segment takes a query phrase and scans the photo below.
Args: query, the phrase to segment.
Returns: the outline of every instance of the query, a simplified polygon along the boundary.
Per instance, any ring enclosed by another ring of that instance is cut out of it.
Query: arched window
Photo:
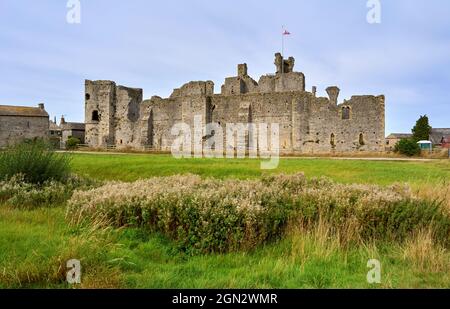
[[[336,146],[335,141],[335,135],[333,132],[330,137],[330,143],[332,147],[335,147]]]
[[[147,145],[152,148],[154,147],[154,120],[153,109],[151,109],[147,125]]]
[[[365,145],[364,138],[364,137],[363,133],[360,133],[359,138],[359,143],[361,146]]]
[[[343,120],[347,120],[350,119],[350,107],[346,106],[345,105],[342,109],[342,118]]]

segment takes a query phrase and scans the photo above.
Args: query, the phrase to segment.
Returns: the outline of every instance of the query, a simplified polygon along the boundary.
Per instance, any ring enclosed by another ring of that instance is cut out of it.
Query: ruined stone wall
[[[221,125],[225,135],[227,123],[245,123],[249,122],[257,124],[262,123],[270,124],[278,122],[280,130],[280,143],[281,151],[288,152],[292,150],[292,133],[293,129],[292,122],[292,102],[299,94],[286,92],[276,94],[272,93],[262,94],[258,93],[234,96],[227,96],[217,95],[213,97],[211,102],[214,107],[212,117],[212,121]]]
[[[4,147],[10,144],[14,144],[22,140],[26,139],[43,138],[47,138],[49,133],[49,117],[37,117],[15,116],[0,116],[0,147]]]
[[[133,147],[137,147],[141,144],[138,137],[140,121],[139,123],[140,115],[140,105],[143,99],[143,93],[142,89],[129,88],[121,86],[117,86],[116,89],[116,105],[114,119],[115,140],[115,144],[118,148]]]
[[[354,96],[349,100],[336,106],[332,100],[325,98],[316,98],[312,97],[308,107],[308,124],[301,147],[303,153],[323,153],[364,151],[377,152],[385,151],[383,143],[385,131],[384,124],[384,96]],[[349,118],[343,117],[344,109],[350,109]]]
[[[88,145],[92,147],[102,147],[115,144],[114,116],[114,112],[116,105],[116,84],[111,81],[93,81],[85,80],[85,121],[86,127],[85,140]]]
[[[209,99],[214,92],[214,84],[210,81],[205,82],[191,82],[184,85],[181,88],[175,89],[170,98],[165,99],[155,96],[150,99],[143,102],[141,108],[141,114],[139,136],[140,134],[141,147],[149,147],[160,150],[170,150],[172,144],[176,136],[171,136],[171,129],[177,123],[185,123],[192,127],[194,124],[194,118],[197,114],[202,117],[202,123],[206,124],[206,111]]]
[[[232,123],[279,124],[280,134],[280,152],[285,153],[328,153],[366,151],[384,151],[385,119],[385,107],[384,96],[354,96],[349,100],[339,101],[339,87],[327,87],[328,98],[316,97],[316,87],[310,92],[305,91],[305,77],[303,73],[293,71],[294,58],[285,61],[286,68],[280,67],[279,55],[275,61],[277,68],[277,74],[262,76],[257,84],[248,74],[246,64],[238,65],[237,76],[226,78],[220,94],[214,94],[214,84],[210,81],[202,81],[190,82],[174,90],[170,97],[165,99],[155,96],[148,100],[142,101],[142,90],[117,86],[113,82],[101,81],[94,82],[86,81],[86,142],[91,146],[103,146],[109,142],[119,147],[151,148],[161,150],[170,150],[176,136],[172,136],[171,130],[175,124],[184,123],[190,126],[193,135],[194,116],[200,116],[203,125],[211,122],[220,124],[226,136],[226,124]],[[91,115],[98,111],[99,118],[96,122]]]
[[[159,150],[169,150],[174,138],[171,134],[171,129],[176,123],[180,123],[182,120],[182,112],[183,102],[181,98],[166,99],[162,99],[158,97],[154,97],[150,100],[147,100],[142,103],[141,107],[140,136],[141,146],[152,148]]]
[[[143,99],[143,93],[142,89],[131,88],[120,86],[111,81],[91,81],[87,80],[85,84],[86,89],[85,100],[85,121],[86,127],[85,140],[88,145],[92,147],[104,147],[108,145],[114,145],[119,148],[130,147],[137,147],[141,144],[138,138],[140,129],[140,105]]]

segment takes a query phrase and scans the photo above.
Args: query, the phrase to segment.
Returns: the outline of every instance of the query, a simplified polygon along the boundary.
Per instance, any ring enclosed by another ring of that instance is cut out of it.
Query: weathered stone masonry
[[[169,150],[175,137],[171,135],[171,129],[176,123],[183,122],[193,127],[194,116],[201,115],[204,123],[219,123],[225,129],[226,123],[280,123],[280,149],[282,153],[320,153],[364,151],[379,152],[384,151],[385,124],[385,99],[383,95],[377,96],[368,95],[356,96],[339,103],[339,87],[327,87],[328,98],[316,96],[316,87],[312,87],[312,92],[305,91],[305,74],[293,71],[295,60],[292,56],[285,61],[280,54],[275,54],[276,73],[263,76],[257,82],[248,75],[246,63],[238,65],[237,76],[226,78],[220,94],[214,94],[214,83],[210,81],[202,81],[190,82],[175,90],[168,99],[155,96],[148,100],[142,100],[143,94],[142,90],[120,86],[111,81],[86,81],[86,143],[93,147],[103,147],[114,144],[117,148],[130,147],[139,149],[152,148],[159,150]]]
[[[38,107],[6,106],[0,105],[0,148],[20,142],[22,140],[26,139],[47,138],[49,134],[49,116],[44,107],[44,103],[40,103]]]

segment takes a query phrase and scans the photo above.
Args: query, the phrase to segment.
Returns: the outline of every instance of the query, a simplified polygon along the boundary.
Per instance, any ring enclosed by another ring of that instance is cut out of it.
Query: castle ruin
[[[291,57],[286,60],[279,52],[275,56],[276,73],[261,76],[258,82],[248,75],[247,64],[239,64],[237,68],[237,76],[226,78],[219,94],[214,93],[214,83],[210,81],[192,81],[173,91],[169,98],[154,96],[148,100],[143,100],[143,90],[119,86],[111,81],[85,81],[85,105],[86,143],[92,147],[114,146],[118,148],[151,149],[169,151],[176,136],[171,136],[171,128],[178,123],[185,123],[193,127],[194,116],[201,115],[203,123],[216,123],[225,128],[226,123],[278,123],[280,127],[280,153],[329,153],[365,151],[376,152],[384,152],[385,128],[385,96],[361,95],[353,96],[348,100],[339,101],[339,88],[335,86],[326,89],[329,98],[316,96],[317,87],[312,87],[311,92],[305,90],[305,77],[303,73],[294,71],[295,58]]]

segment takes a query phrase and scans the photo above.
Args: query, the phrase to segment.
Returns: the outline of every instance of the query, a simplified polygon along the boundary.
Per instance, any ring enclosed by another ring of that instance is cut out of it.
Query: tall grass
[[[0,205],[5,204],[22,209],[33,209],[39,207],[56,207],[64,204],[71,197],[74,190],[86,190],[100,185],[100,182],[91,179],[79,177],[75,175],[70,175],[64,183],[53,181],[46,181],[40,184],[35,184],[24,181],[24,176],[19,174],[7,180],[0,180]]]
[[[9,179],[17,175],[22,175],[25,182],[36,184],[42,184],[47,181],[54,181],[65,182],[68,178],[70,174],[70,156],[55,153],[50,145],[46,142],[42,140],[34,140],[32,141],[26,141],[10,146],[0,154],[0,179]]]
[[[282,237],[290,226],[300,225],[308,230],[313,230],[325,223],[330,227],[330,236],[337,237],[341,243],[347,246],[353,243],[368,242],[379,240],[402,241],[419,229],[432,228],[435,241],[446,245],[450,245],[450,215],[442,209],[441,203],[415,197],[408,187],[398,185],[387,188],[371,185],[346,185],[338,184],[326,179],[306,179],[302,173],[288,176],[282,175],[265,177],[261,180],[228,180],[206,179],[191,175],[156,178],[129,183],[114,182],[87,192],[77,191],[69,202],[67,215],[73,224],[101,221],[117,227],[129,226],[140,227],[160,232],[177,241],[184,250],[195,252],[223,252],[253,249],[257,246]]]

